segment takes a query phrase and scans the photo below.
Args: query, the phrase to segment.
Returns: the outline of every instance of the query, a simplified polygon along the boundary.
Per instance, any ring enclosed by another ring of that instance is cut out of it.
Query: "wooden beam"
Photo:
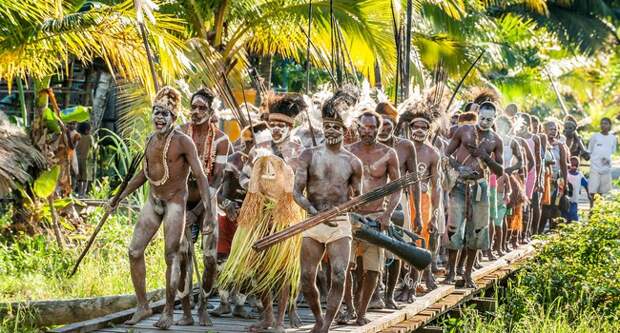
[[[416,331],[416,333],[444,333],[444,331],[443,327],[435,326],[426,326],[422,328],[421,328]]]
[[[454,286],[444,285],[436,289],[419,298],[413,303],[408,305],[402,309],[371,322],[361,327],[353,329],[351,332],[360,333],[375,333],[401,322],[411,318],[454,291]]]
[[[483,297],[476,297],[471,300],[471,302],[475,304],[476,308],[480,311],[487,312],[495,313],[497,309],[497,301],[495,298]]]

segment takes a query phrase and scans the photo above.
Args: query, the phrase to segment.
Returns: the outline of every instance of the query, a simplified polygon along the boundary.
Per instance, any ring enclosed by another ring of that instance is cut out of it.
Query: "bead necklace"
[[[208,177],[212,171],[213,165],[215,159],[216,149],[213,149],[213,143],[215,136],[215,132],[214,125],[211,123],[209,126],[209,130],[207,135],[205,138],[203,145],[203,150],[199,157],[199,158],[203,163],[205,169],[205,173]],[[193,124],[190,123],[188,127],[188,136],[193,139]],[[207,156],[208,151],[208,159],[205,160],[205,156]]]
[[[161,186],[165,184],[169,178],[169,173],[168,164],[166,159],[169,147],[172,140],[173,135],[176,130],[172,129],[167,137],[162,154],[162,159],[164,170],[164,174],[161,180],[156,181],[150,178],[148,174],[148,159],[146,156],[144,159],[144,173],[147,179],[152,185],[157,186]],[[149,145],[153,136],[153,134],[149,139],[146,147],[148,148]]]

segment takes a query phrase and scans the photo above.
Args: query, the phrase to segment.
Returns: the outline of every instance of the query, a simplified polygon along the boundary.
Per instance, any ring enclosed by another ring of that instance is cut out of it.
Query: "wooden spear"
[[[78,258],[69,276],[72,277],[76,272],[81,262],[89,250],[98,234],[110,215],[114,212],[118,204],[119,199],[121,194],[126,188],[130,180],[133,176],[141,164],[141,162],[144,157],[144,153],[140,153],[134,156],[126,174],[116,193],[112,199],[111,204],[105,212],[101,220],[95,229],[93,233],[89,239],[84,249]]]
[[[306,65],[306,95],[309,95],[310,91],[310,61],[311,52],[310,54],[311,40],[312,13],[312,0],[309,1],[308,18],[308,26],[307,43],[306,56],[307,60]],[[317,146],[317,143],[315,135],[314,129],[311,122],[308,110],[307,111],[307,107],[305,110],[306,116],[308,123],[312,141],[313,146]]]
[[[354,198],[337,206],[317,214],[301,222],[259,240],[253,244],[253,248],[257,251],[262,251],[275,244],[285,240],[313,227],[317,225],[328,221],[335,216],[343,214],[353,210],[358,207],[386,196],[403,189],[419,181],[417,173],[410,173],[406,175],[374,190]]]

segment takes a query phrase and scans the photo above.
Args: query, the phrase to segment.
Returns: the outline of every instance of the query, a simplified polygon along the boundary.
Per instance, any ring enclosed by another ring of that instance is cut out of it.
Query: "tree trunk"
[[[272,55],[270,54],[268,55],[262,56],[260,60],[260,67],[259,71],[262,78],[263,78],[265,87],[267,90],[271,89],[272,64]]]
[[[66,79],[64,81],[62,86],[67,90],[64,94],[63,103],[63,107],[66,108],[71,104],[72,90],[73,81],[74,75],[74,61],[72,61],[68,63],[68,67],[66,75]]]
[[[93,131],[99,128],[101,125],[106,108],[108,94],[112,86],[112,82],[113,80],[112,75],[105,71],[101,71],[94,93],[93,103],[92,107],[92,111],[91,124],[93,128]]]
[[[375,87],[378,89],[382,89],[382,79],[380,63],[377,60],[375,63],[374,69],[375,83]]]

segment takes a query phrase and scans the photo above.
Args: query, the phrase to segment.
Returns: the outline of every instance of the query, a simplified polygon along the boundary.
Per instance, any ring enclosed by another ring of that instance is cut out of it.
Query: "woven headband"
[[[288,124],[292,126],[294,123],[294,119],[290,117],[280,113],[269,113],[268,117],[269,121],[280,121]]]

